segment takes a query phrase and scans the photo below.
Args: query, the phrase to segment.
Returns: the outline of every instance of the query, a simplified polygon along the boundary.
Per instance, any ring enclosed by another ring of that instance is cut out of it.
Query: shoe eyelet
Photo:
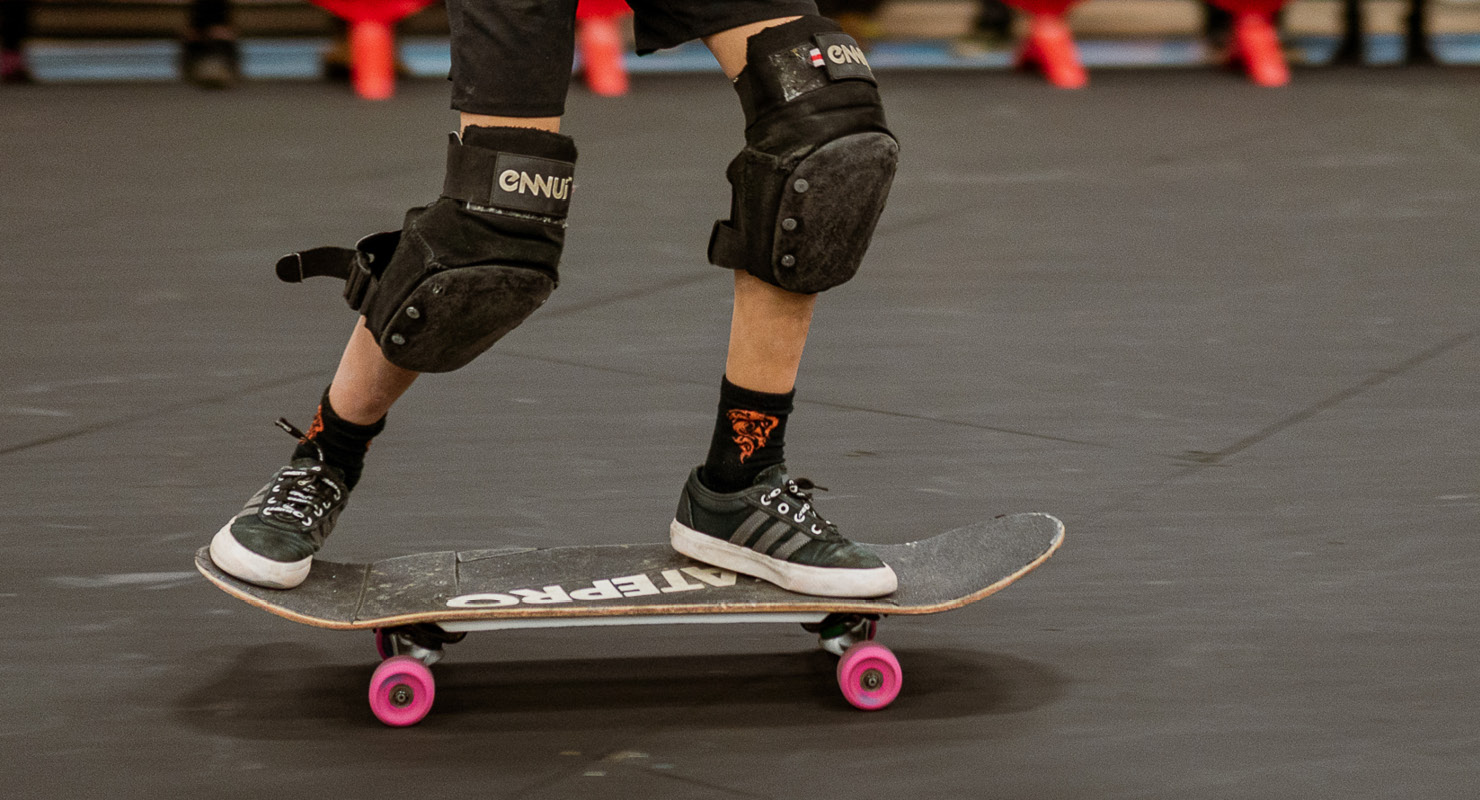
[[[777,504],[777,511],[783,515],[788,515],[790,512],[790,508],[788,504],[784,502]]]

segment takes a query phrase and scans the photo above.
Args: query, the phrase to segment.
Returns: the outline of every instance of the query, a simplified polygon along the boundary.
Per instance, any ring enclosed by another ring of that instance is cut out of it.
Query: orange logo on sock
[[[731,409],[726,413],[735,435],[732,440],[740,447],[740,462],[744,463],[755,451],[765,446],[771,434],[779,424],[779,418],[758,412],[741,409]]]
[[[308,430],[299,442],[305,444],[315,439],[316,436],[324,430],[324,425],[322,417],[322,405],[316,411],[313,421]]]

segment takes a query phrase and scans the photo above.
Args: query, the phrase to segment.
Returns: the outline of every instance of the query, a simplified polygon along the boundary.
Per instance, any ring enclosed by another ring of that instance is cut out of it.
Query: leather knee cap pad
[[[345,300],[362,314],[389,362],[417,372],[449,372],[467,364],[520,324],[548,298],[556,286],[577,151],[569,137],[532,129],[469,128],[460,142],[455,135],[449,143],[447,176],[442,196],[430,205],[408,211],[402,230],[362,238],[355,249],[321,248],[287,256],[278,263],[279,277],[292,283],[317,274],[346,278]]]
[[[855,275],[885,204],[897,163],[899,146],[885,122],[874,78],[860,47],[828,19],[810,16],[758,32],[748,40],[747,65],[734,84],[746,113],[746,148],[730,163],[726,175],[732,187],[731,218],[715,223],[709,246],[709,262],[730,269],[743,269],[765,282],[796,293],[813,294],[844,283]]]

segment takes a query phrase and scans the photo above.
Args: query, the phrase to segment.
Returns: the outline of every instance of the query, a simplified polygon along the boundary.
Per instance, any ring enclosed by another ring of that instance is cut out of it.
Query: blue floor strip
[[[33,71],[41,82],[92,81],[178,81],[178,43],[168,40],[37,43],[28,47]],[[1209,63],[1211,52],[1199,38],[1086,39],[1077,42],[1082,62],[1088,68],[1197,66]],[[1009,50],[970,52],[949,41],[878,42],[869,52],[870,63],[878,70],[933,69],[991,70],[1011,68],[1012,54]],[[243,72],[247,79],[280,80],[315,79],[320,76],[319,56],[329,43],[322,39],[251,39],[242,41]],[[703,45],[694,43],[644,57],[628,56],[625,62],[631,74],[718,72],[715,62]],[[447,39],[438,37],[408,37],[400,42],[400,57],[412,74],[421,77],[445,77],[451,65]],[[1431,39],[1436,54],[1443,64],[1480,65],[1480,34],[1438,34]],[[1318,64],[1328,60],[1336,45],[1336,38],[1308,36],[1288,39],[1287,52],[1295,63]],[[1400,62],[1404,40],[1397,34],[1368,36],[1368,58],[1374,64]]]

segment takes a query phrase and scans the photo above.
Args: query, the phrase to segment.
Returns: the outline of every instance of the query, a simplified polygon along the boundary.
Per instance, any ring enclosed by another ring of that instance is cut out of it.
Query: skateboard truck
[[[902,683],[902,669],[896,657],[890,649],[874,641],[880,614],[831,613],[818,623],[804,623],[802,628],[819,635],[819,645],[823,650],[839,657],[836,678],[845,700],[861,710],[876,710],[886,707],[898,696]]]
[[[874,641],[880,614],[831,613],[818,623],[803,624],[803,628],[819,635],[819,645],[823,650],[839,657],[836,673],[837,682],[846,700],[855,707],[864,710],[876,710],[888,706],[899,694],[902,683],[902,669],[896,657],[890,649]]]
[[[820,648],[841,658],[848,648],[860,642],[874,640],[880,615],[843,614],[830,614],[819,623],[803,623],[802,627],[809,632],[818,634]]]
[[[466,633],[449,633],[436,624],[421,623],[412,625],[375,629],[377,651],[383,660],[398,656],[409,656],[429,667],[442,659],[444,655],[444,645],[458,643],[466,637]]]

